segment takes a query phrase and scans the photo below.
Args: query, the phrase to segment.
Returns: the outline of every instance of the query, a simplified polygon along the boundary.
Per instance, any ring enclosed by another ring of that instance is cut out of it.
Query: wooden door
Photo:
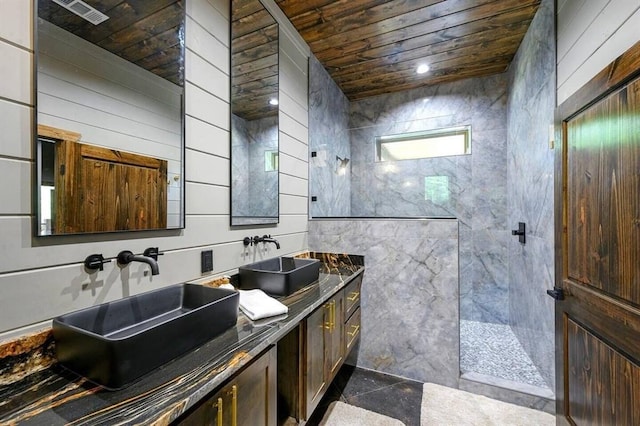
[[[55,185],[56,189],[56,212],[55,233],[104,232],[127,230],[164,229],[167,224],[167,161],[145,156],[134,154],[64,140],[56,143]]]
[[[562,142],[556,162],[556,287],[564,292],[564,299],[556,302],[556,325],[557,417],[559,424],[595,425],[640,425],[640,79],[640,42],[559,107],[558,117],[562,130]]]

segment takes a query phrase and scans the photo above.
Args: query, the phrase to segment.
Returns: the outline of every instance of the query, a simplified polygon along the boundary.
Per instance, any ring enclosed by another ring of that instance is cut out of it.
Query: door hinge
[[[555,299],[556,300],[564,300],[564,292],[562,288],[560,288],[554,287],[554,289],[546,291],[548,295]]]

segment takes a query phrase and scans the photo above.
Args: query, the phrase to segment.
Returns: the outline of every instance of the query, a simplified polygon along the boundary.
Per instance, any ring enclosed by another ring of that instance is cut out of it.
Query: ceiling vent
[[[51,0],[54,2],[95,25],[97,25],[110,18],[108,16],[102,13],[86,3],[80,0]]]

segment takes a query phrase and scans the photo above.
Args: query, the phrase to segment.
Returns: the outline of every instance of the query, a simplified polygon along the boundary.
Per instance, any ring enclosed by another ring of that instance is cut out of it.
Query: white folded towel
[[[257,320],[263,318],[285,314],[288,312],[288,307],[277,300],[269,296],[259,289],[251,290],[239,290],[239,305],[241,310],[252,320]]]

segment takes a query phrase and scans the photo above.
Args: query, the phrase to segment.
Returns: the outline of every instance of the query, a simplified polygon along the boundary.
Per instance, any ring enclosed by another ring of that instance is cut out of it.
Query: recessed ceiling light
[[[275,106],[279,104],[278,99],[276,98],[272,98],[269,100],[269,104]]]
[[[423,74],[429,71],[430,67],[426,64],[422,64],[418,66],[416,70],[417,74]]]

